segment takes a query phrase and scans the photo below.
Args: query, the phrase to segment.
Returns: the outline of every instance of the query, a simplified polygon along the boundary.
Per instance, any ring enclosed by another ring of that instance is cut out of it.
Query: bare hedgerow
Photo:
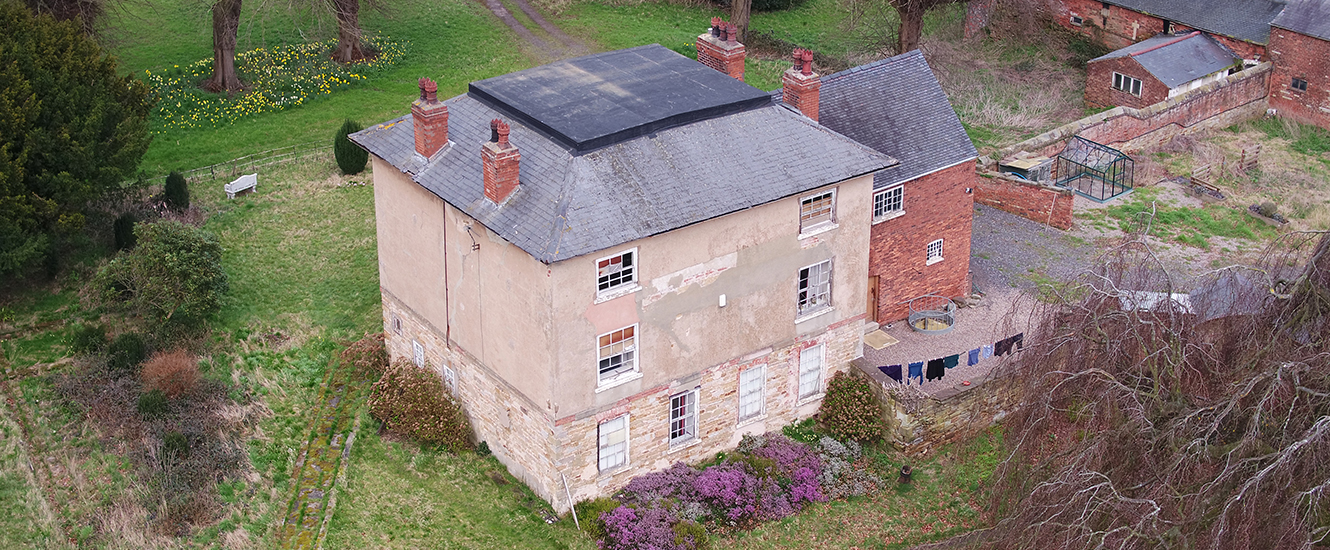
[[[418,367],[407,360],[398,360],[390,365],[386,373],[374,384],[369,403],[371,415],[382,423],[384,430],[424,443],[444,446],[453,452],[474,449],[471,427],[460,405],[446,389],[440,376],[431,369]]]
[[[352,368],[357,378],[368,380],[376,380],[385,373],[389,365],[389,360],[384,341],[384,333],[368,335],[348,346],[340,355],[341,361]]]
[[[980,533],[929,547],[1084,548],[1310,549],[1330,542],[1330,366],[1330,237],[1321,233],[1292,233],[1279,238],[1256,266],[1216,271],[1184,301],[1164,298],[1178,290],[1145,241],[1136,237],[1103,257],[1097,270],[1084,276],[1057,302],[1040,311],[1041,325],[1025,351],[1000,374],[1022,384],[1023,403],[1007,424],[1010,455],[999,466],[992,495],[996,526]]]
[[[141,375],[144,391],[160,390],[169,398],[176,399],[189,393],[195,388],[199,380],[199,374],[196,357],[187,351],[179,350],[155,353],[143,366]]]

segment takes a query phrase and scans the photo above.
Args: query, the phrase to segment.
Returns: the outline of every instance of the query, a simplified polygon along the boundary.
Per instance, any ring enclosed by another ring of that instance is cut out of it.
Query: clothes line
[[[1023,332],[992,343],[983,345],[965,352],[927,360],[909,362],[904,365],[898,364],[879,366],[878,369],[886,376],[899,383],[910,385],[912,378],[922,385],[926,381],[940,380],[945,377],[947,370],[959,367],[961,355],[966,356],[966,366],[974,366],[984,360],[995,356],[999,357],[1023,350]]]

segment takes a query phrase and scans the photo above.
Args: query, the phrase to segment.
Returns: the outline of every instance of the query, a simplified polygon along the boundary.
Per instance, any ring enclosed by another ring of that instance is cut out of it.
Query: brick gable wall
[[[1102,2],[1095,0],[1062,0],[1060,9],[1054,18],[1057,24],[1069,30],[1089,37],[1097,43],[1115,50],[1144,40],[1166,31],[1177,33],[1195,29],[1174,21],[1170,26],[1164,19],[1116,6],[1103,7]],[[1210,35],[1244,59],[1263,59],[1266,53],[1266,46],[1224,36]],[[1072,24],[1071,19],[1074,13],[1083,19],[1083,24],[1079,26]]]
[[[1091,62],[1087,66],[1087,79],[1084,99],[1087,106],[1093,108],[1120,106],[1140,108],[1163,101],[1168,97],[1169,88],[1151,74],[1134,59],[1130,57],[1122,57]],[[1112,88],[1114,71],[1142,81],[1140,97]]]
[[[878,295],[877,322],[887,322],[902,319],[908,316],[908,300],[927,294],[955,297],[969,294],[969,270],[971,227],[973,212],[973,194],[966,194],[966,188],[974,188],[976,178],[974,162],[967,161],[904,183],[904,215],[873,225],[870,248],[869,275],[878,277],[879,284]],[[943,261],[927,266],[926,246],[936,239],[944,239]]]
[[[1330,60],[1330,42],[1283,29],[1273,27],[1271,35],[1270,53],[1274,66],[1269,83],[1269,104],[1279,115],[1330,129]],[[1291,84],[1294,77],[1307,80],[1307,92],[1300,92],[1292,89]]]

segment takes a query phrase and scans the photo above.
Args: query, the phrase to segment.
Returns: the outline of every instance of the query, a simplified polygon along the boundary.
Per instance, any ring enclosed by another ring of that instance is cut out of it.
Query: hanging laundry
[[[968,351],[968,357],[967,366],[971,366],[976,365],[979,361],[981,350],[980,348],[976,348]]]
[[[959,363],[959,354],[954,354],[943,358],[944,365],[948,369],[955,368]]]
[[[1013,345],[1013,350],[1023,350],[1023,333],[1019,333],[1012,337]]]
[[[1012,342],[1011,338],[1009,337],[995,343],[995,355],[1000,357],[1006,354],[1010,353]]]
[[[994,356],[994,346],[991,344],[981,346],[981,354],[980,359],[985,359],[990,358]]]
[[[928,361],[926,373],[926,377],[928,381],[944,378],[945,370],[944,360],[940,358]]]
[[[899,363],[894,365],[884,366],[880,366],[879,369],[884,374],[898,383],[902,382],[902,367]]]
[[[924,362],[914,362],[908,364],[908,372],[906,384],[908,384],[910,378],[918,378],[919,383],[923,384],[923,370]]]

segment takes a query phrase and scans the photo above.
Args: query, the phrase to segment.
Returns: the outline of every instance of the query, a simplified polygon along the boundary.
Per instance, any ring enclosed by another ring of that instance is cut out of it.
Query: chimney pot
[[[813,51],[797,47],[793,52],[794,65],[786,71],[782,78],[783,88],[783,101],[788,105],[797,109],[806,116],[816,121],[819,117],[820,77],[812,71]]]
[[[812,71],[813,51],[805,49],[801,51],[802,71],[802,75],[811,75]]]
[[[427,77],[422,77],[418,81],[421,96],[412,104],[411,111],[413,119],[415,147],[416,152],[427,159],[432,157],[442,149],[448,142],[448,107],[437,100],[437,84]]]
[[[516,191],[520,183],[520,151],[509,142],[510,125],[495,118],[491,122],[492,141],[482,144],[482,155],[484,194],[487,199],[496,204],[501,204]]]
[[[723,21],[720,17],[713,17],[709,31],[698,36],[696,45],[699,62],[741,81],[744,79],[744,64],[746,53],[746,49],[743,44],[737,41],[737,27],[731,23]]]
[[[713,17],[711,21],[711,25],[710,32],[712,36],[720,36],[720,27],[722,23],[722,19],[719,17]]]

